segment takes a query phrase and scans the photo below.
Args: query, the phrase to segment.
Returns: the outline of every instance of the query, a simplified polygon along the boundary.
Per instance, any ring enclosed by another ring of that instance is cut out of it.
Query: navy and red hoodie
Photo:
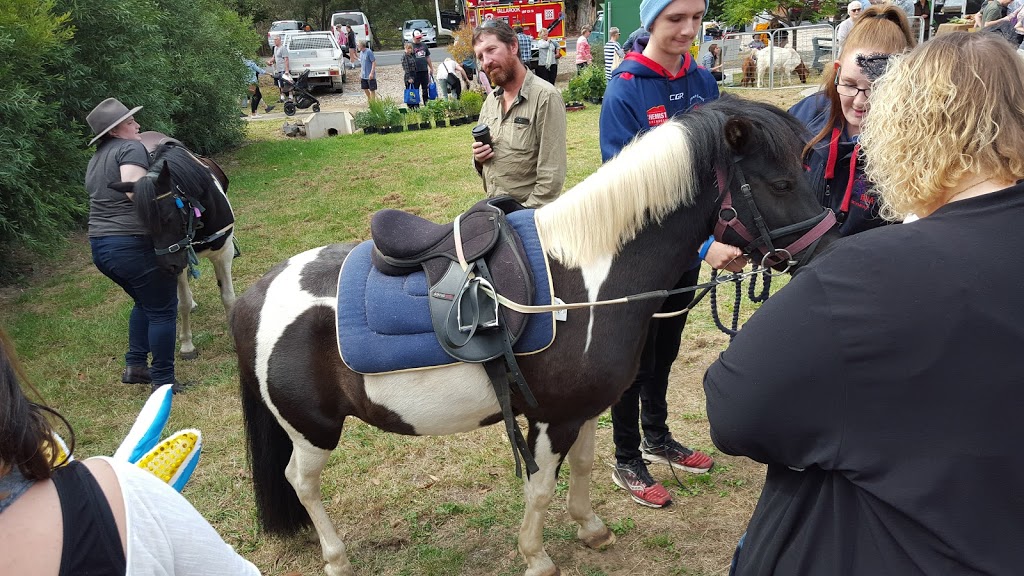
[[[604,95],[599,123],[599,134],[602,162],[606,162],[618,154],[623,147],[639,135],[698,105],[719,98],[719,92],[715,79],[706,69],[697,65],[688,51],[683,56],[683,63],[677,75],[673,76],[662,66],[639,52],[629,52],[613,73]],[[712,236],[701,247],[697,258],[690,268],[699,266],[712,242]]]
[[[636,136],[667,121],[672,117],[687,111],[694,106],[718,98],[719,92],[717,84],[710,72],[696,64],[688,51],[683,56],[683,63],[677,75],[673,76],[662,66],[638,52],[629,52],[614,72],[605,92],[600,118],[600,145],[603,163],[608,161]]]

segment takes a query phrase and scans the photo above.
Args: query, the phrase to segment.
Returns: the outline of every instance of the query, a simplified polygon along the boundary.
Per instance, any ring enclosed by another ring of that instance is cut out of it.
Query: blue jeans
[[[154,383],[159,384],[175,382],[174,364],[177,306],[177,278],[160,269],[156,261],[152,242],[149,236],[136,235],[132,236],[111,236],[90,238],[93,262],[100,271],[120,286],[135,301],[129,319],[128,351],[125,357],[126,365],[143,367],[148,365],[148,355],[152,353],[151,375]]]

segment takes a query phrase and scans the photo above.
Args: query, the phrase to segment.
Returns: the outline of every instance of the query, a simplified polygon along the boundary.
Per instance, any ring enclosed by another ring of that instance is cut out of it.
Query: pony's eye
[[[787,180],[779,180],[781,181],[776,181],[771,184],[772,192],[780,193],[789,191],[791,188],[790,182]]]

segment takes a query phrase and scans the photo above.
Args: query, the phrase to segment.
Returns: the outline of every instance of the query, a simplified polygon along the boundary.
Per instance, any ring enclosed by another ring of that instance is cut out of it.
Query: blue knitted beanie
[[[642,0],[640,7],[640,15],[641,25],[645,28],[649,30],[651,25],[657,17],[673,0]],[[709,0],[705,0],[705,16],[709,6]]]

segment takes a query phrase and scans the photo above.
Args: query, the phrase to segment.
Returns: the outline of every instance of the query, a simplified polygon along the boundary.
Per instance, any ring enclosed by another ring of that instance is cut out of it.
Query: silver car
[[[437,46],[437,33],[435,28],[428,20],[422,19],[406,20],[401,30],[404,42],[412,43],[414,41],[413,36],[416,31],[420,31],[423,35],[422,42],[432,47]]]
[[[274,37],[288,34],[302,30],[303,24],[301,21],[293,20],[283,20],[281,21],[276,21],[272,23],[267,35],[267,40],[268,44],[272,49],[274,46]]]

